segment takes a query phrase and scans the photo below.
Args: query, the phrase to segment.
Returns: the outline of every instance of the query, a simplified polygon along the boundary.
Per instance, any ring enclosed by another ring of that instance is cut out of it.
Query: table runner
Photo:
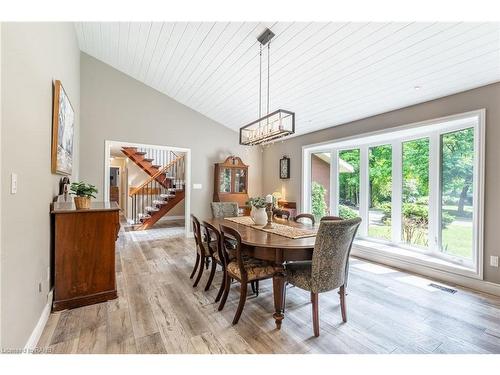
[[[285,237],[293,239],[305,238],[309,237],[313,237],[317,235],[317,230],[311,229],[299,228],[278,223],[273,223],[274,228],[270,229],[263,229],[264,225],[256,225],[250,216],[243,216],[239,217],[229,217],[224,219],[230,221],[243,225],[252,227],[256,229],[275,234]]]

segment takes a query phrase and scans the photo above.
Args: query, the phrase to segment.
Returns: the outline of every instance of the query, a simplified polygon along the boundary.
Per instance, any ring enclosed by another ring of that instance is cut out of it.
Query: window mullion
[[[402,224],[402,143],[400,139],[391,143],[392,151],[392,178],[391,217],[392,242],[397,243],[401,242]]]
[[[330,198],[329,207],[329,215],[338,215],[338,201],[339,197],[338,180],[339,182],[338,174],[339,170],[338,151],[336,148],[331,151],[330,176],[330,190],[329,194]]]
[[[360,147],[360,198],[359,207],[360,217],[362,218],[362,222],[359,229],[360,236],[368,236],[369,209],[369,182],[368,159],[368,146],[365,145]]]
[[[428,220],[428,228],[429,250],[435,252],[439,251],[440,243],[440,231],[441,219],[440,209],[441,205],[439,205],[441,188],[440,177],[440,148],[439,133],[435,132],[430,135],[429,152],[429,197]]]

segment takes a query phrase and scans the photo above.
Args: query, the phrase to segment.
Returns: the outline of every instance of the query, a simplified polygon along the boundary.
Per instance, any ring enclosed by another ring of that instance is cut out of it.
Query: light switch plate
[[[497,256],[490,256],[490,266],[495,267],[499,267],[499,257]]]
[[[194,184],[193,185],[193,189],[197,190],[201,190],[202,188],[202,184],[196,183]]]
[[[16,194],[17,192],[17,174],[15,173],[11,173],[11,194]]]

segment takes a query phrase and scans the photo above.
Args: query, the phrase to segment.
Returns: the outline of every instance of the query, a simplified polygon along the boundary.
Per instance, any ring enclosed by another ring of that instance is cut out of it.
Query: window
[[[384,145],[369,148],[369,201],[368,236],[371,237],[389,240],[392,238],[391,224],[392,204],[392,150],[391,145]]]
[[[429,138],[422,138],[402,143],[402,229],[402,242],[409,245],[428,248],[429,242],[428,234],[429,216]]]
[[[358,232],[358,239],[364,243],[373,243],[374,249],[382,249],[377,243],[388,244],[405,256],[412,252],[423,254],[418,259],[435,259],[438,268],[445,264],[477,277],[481,272],[482,246],[481,193],[483,171],[484,111],[475,111],[469,113],[417,124],[408,125],[369,135],[304,147],[304,175],[302,211],[311,212],[318,218],[328,214],[338,215],[345,218],[360,216],[363,220]]]
[[[316,153],[311,156],[311,191],[312,213],[318,221],[322,217],[328,215],[330,212],[329,208],[330,204],[330,180],[331,158],[331,153],[326,152],[324,153]]]

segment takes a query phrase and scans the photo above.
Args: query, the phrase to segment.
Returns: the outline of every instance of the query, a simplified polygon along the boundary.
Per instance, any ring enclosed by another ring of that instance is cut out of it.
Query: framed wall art
[[[52,173],[67,175],[71,175],[73,163],[73,149],[75,118],[74,110],[66,93],[60,81],[56,80],[54,84],[53,115],[52,134],[52,144],[51,167]]]
[[[284,157],[280,159],[279,164],[280,179],[289,179],[290,177],[290,158],[286,157],[288,156],[282,156]]]

